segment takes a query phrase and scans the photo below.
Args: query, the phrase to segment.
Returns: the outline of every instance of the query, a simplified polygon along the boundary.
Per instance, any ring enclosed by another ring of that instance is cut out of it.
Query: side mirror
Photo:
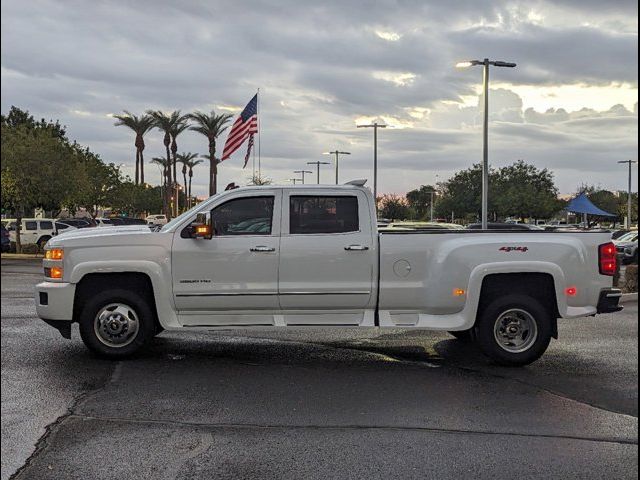
[[[200,213],[196,215],[196,219],[192,222],[190,226],[192,230],[192,238],[212,239],[212,227],[210,219],[210,216],[205,213]]]

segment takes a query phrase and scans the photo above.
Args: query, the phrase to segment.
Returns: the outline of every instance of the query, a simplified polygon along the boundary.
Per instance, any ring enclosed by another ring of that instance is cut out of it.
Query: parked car
[[[10,251],[11,241],[10,243],[9,233],[3,223],[1,226],[0,224],[0,248],[1,252],[8,252]]]
[[[614,240],[615,240],[626,234],[630,232],[630,230],[626,229],[616,229],[618,230],[613,230],[611,234],[611,239]]]
[[[88,228],[94,226],[88,219],[77,219],[73,218],[63,219],[62,218],[55,221],[60,222],[61,222],[70,226],[72,226],[76,228]]]
[[[390,223],[387,227],[393,229],[401,228],[402,229],[408,229],[417,231],[432,230],[443,230],[441,229],[450,230],[461,229],[465,228],[460,225],[450,223],[434,222],[406,221],[398,221]]]
[[[54,219],[38,218],[21,218],[20,241],[22,245],[36,244],[39,249],[43,249],[48,240],[56,234],[55,223]],[[9,233],[10,242],[16,243],[16,227],[17,221],[13,221],[8,224],[7,229]]]
[[[46,280],[35,287],[37,315],[70,339],[72,322],[78,322],[83,343],[96,354],[115,359],[131,356],[149,343],[159,331],[204,331],[214,329],[280,327],[306,328],[343,326],[448,330],[475,341],[487,356],[504,365],[525,365],[538,359],[558,333],[557,320],[619,311],[620,290],[612,288],[617,256],[607,232],[594,231],[558,233],[490,230],[420,231],[377,232],[373,194],[360,180],[342,186],[315,185],[242,187],[215,195],[164,226],[159,232],[125,226],[112,229],[81,229],[51,240],[43,263]],[[572,322],[566,328],[582,328],[580,323]]]
[[[616,247],[617,252],[621,255],[623,264],[638,263],[638,230],[632,230],[613,241]]]
[[[74,226],[73,226],[61,221],[56,221],[55,224],[55,235],[57,235],[70,231],[76,230],[79,228]]]
[[[510,222],[506,222],[504,223],[488,223],[486,227],[490,230],[509,230],[532,231],[544,231],[545,229],[536,225],[530,224]],[[467,226],[467,229],[477,230],[482,228],[482,223],[475,223]]]
[[[141,219],[129,217],[113,217],[109,220],[111,220],[112,224],[116,226],[121,225],[119,226],[126,225],[147,225],[146,219]]]
[[[94,221],[97,227],[107,227],[114,226],[114,225],[111,219],[102,217],[95,217]]]
[[[166,215],[162,214],[154,214],[156,215],[151,215],[147,216],[145,220],[146,220],[147,224],[152,225],[165,225],[168,221]]]

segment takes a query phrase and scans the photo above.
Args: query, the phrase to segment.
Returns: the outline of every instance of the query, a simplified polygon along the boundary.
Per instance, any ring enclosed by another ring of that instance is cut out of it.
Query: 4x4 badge
[[[504,246],[499,249],[499,251],[509,252],[516,251],[522,252],[526,252],[528,251],[528,247],[524,246]]]

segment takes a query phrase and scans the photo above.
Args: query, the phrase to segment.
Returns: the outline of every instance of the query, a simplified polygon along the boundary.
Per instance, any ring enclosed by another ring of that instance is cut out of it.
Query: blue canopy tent
[[[581,194],[571,200],[566,208],[567,211],[574,213],[578,213],[598,216],[615,217],[618,215],[609,213],[597,207],[589,200],[585,194]]]
[[[617,217],[617,215],[609,213],[599,208],[592,203],[584,193],[572,199],[565,209],[569,212],[575,213],[583,215],[583,221],[586,227],[589,228],[590,224],[587,217],[589,215],[605,217]]]

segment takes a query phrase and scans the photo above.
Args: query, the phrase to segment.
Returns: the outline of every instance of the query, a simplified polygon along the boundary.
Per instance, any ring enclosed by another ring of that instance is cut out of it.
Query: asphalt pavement
[[[490,364],[473,345],[455,340],[445,333],[403,330],[349,329],[233,330],[200,334],[161,334],[149,350],[134,360],[113,362],[96,359],[85,350],[75,326],[70,342],[35,317],[33,287],[41,278],[40,262],[2,259],[2,478],[42,479],[366,478],[638,478],[638,304],[629,304],[622,313],[559,322],[560,335],[541,360],[525,368],[503,368]]]

